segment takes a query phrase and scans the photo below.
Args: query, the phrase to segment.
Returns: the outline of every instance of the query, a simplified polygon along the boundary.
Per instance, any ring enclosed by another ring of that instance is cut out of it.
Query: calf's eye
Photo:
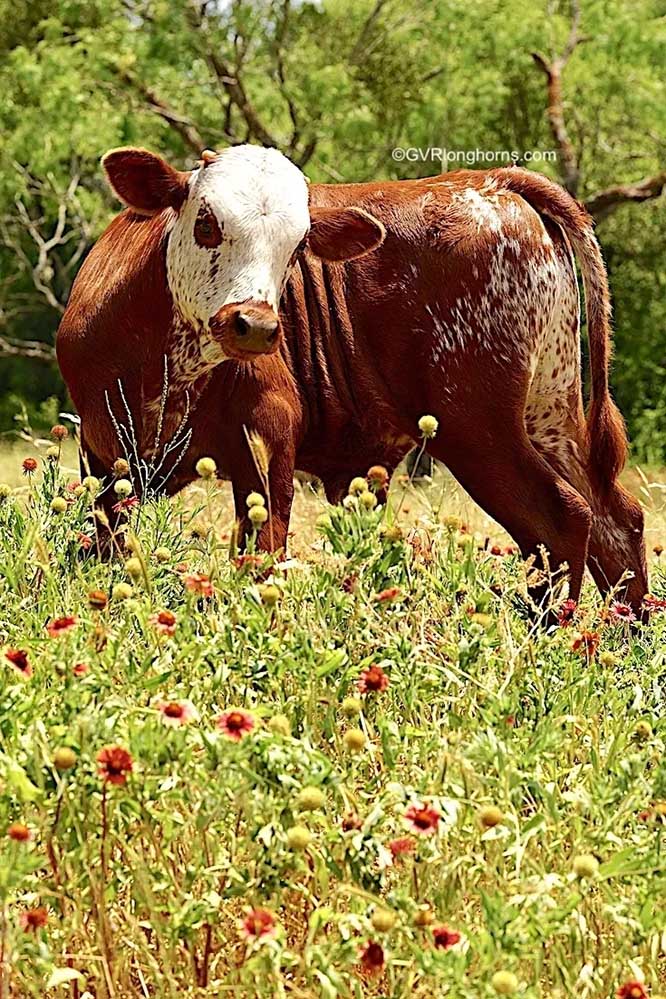
[[[198,245],[208,248],[213,248],[219,246],[222,241],[222,232],[219,223],[213,214],[208,211],[202,211],[197,217],[194,228],[194,238]]]

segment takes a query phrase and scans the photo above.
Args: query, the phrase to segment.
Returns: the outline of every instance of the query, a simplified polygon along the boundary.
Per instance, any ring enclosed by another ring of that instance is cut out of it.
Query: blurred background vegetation
[[[0,431],[15,428],[17,412],[37,426],[51,422],[66,399],[53,359],[53,339],[74,275],[90,246],[117,209],[103,182],[98,159],[110,147],[133,143],[161,151],[180,167],[192,166],[203,148],[248,141],[277,145],[318,182],[408,177],[440,172],[437,162],[394,162],[390,152],[395,146],[465,150],[557,150],[557,162],[534,165],[567,186],[594,214],[611,276],[616,316],[615,393],[630,424],[636,458],[656,464],[666,462],[666,215],[666,0],[299,0],[198,0],[0,0]]]

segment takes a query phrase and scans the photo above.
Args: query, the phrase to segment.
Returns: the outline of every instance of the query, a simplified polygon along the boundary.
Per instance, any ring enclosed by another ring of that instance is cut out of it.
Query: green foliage
[[[67,481],[55,447],[19,491],[0,500],[0,896],[5,980],[11,995],[42,997],[46,985],[76,980],[81,990],[97,996],[135,995],[138,980],[157,996],[236,993],[258,999],[288,994],[334,997],[447,995],[490,999],[496,972],[516,974],[522,996],[609,995],[640,973],[657,989],[664,946],[665,724],[662,707],[666,617],[659,613],[637,634],[588,593],[571,624],[545,632],[530,627],[514,610],[525,580],[514,554],[494,555],[452,518],[438,526],[431,509],[409,541],[398,531],[402,501],[389,510],[354,501],[330,510],[318,524],[323,541],[307,561],[275,566],[257,554],[230,560],[215,530],[190,529],[213,512],[218,486],[212,479],[200,484],[201,508],[159,502],[127,507],[123,534],[140,572],[119,555],[104,563],[81,549],[82,538],[94,538],[91,492]],[[586,660],[573,646],[579,630],[601,632],[601,647]],[[242,924],[250,909],[262,910],[272,932],[256,937]],[[379,979],[370,978],[368,945],[381,945]],[[459,932],[459,942],[437,948],[435,929]],[[410,823],[414,806],[431,810],[420,828]],[[653,590],[664,593],[663,574],[655,570]],[[182,725],[173,721],[177,705],[188,707]],[[110,771],[109,746],[123,751]],[[45,925],[26,927],[27,913]]]
[[[295,4],[258,0],[190,5],[179,0],[63,0],[18,4],[3,0],[0,4],[0,221],[0,337],[50,342],[81,256],[117,209],[102,182],[98,159],[111,146],[136,143],[161,151],[180,166],[192,164],[201,147],[262,138],[229,95],[224,82],[239,77],[262,129],[318,182],[413,176],[439,171],[439,160],[393,162],[390,152],[394,146],[459,150],[536,150],[554,148],[546,112],[545,79],[530,53],[561,53],[570,28],[570,4],[528,0],[384,0],[306,0]],[[567,62],[563,77],[565,119],[580,160],[583,199],[613,184],[635,181],[664,169],[666,28],[663,0],[583,0],[580,31],[584,39]],[[617,317],[615,386],[641,458],[663,459],[666,400],[660,360],[664,353],[664,204],[652,202],[620,208],[600,224],[599,233],[609,263]],[[8,393],[17,393],[32,404],[63,391],[55,370],[36,360],[2,359],[0,426],[12,424]],[[53,248],[39,288],[33,280],[38,248],[15,207],[19,197],[45,239],[54,232],[59,206],[67,204],[66,242]],[[559,180],[557,163],[533,164]],[[74,194],[66,195],[73,176],[79,178]]]

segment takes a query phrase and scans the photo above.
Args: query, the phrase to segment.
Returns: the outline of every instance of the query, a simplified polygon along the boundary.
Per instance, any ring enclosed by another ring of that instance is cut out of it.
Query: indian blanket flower
[[[113,506],[113,512],[118,513],[132,509],[140,504],[140,499],[135,495],[124,497],[118,500]]]
[[[648,993],[644,984],[637,980],[629,980],[621,985],[616,992],[617,999],[648,999]]]
[[[600,643],[600,636],[598,632],[593,632],[585,630],[579,634],[572,644],[572,650],[579,653],[588,659],[592,659],[598,650]]]
[[[175,633],[177,623],[175,614],[168,610],[162,610],[148,618],[150,622],[160,634],[171,636]]]
[[[15,648],[9,648],[4,651],[4,656],[14,670],[25,678],[29,678],[32,674],[32,667],[29,660],[27,651]]]
[[[65,440],[69,435],[69,431],[65,426],[60,424],[55,424],[51,429],[51,433],[52,437],[56,440],[61,441]]]
[[[443,924],[432,927],[434,946],[439,949],[448,949],[459,943],[461,939],[461,934],[457,931],[451,929]]]
[[[18,822],[14,822],[8,827],[7,832],[8,838],[16,842],[27,842],[33,837],[29,829],[24,823]]]
[[[254,908],[243,918],[241,930],[243,935],[249,940],[265,938],[275,936],[276,930],[276,920],[274,914],[267,909],[259,908]]]
[[[643,609],[649,612],[654,612],[666,610],[666,599],[659,598],[647,593],[643,600]]]
[[[23,930],[36,932],[47,924],[48,916],[48,912],[46,908],[42,907],[35,907],[27,910],[21,913],[19,919],[20,926]]]
[[[411,805],[405,813],[405,817],[412,831],[420,835],[430,835],[436,832],[441,815],[437,809],[424,803]]]
[[[164,700],[157,702],[156,706],[157,710],[161,713],[164,724],[171,727],[179,727],[187,724],[197,719],[198,715],[193,703],[189,700],[185,699],[183,700]]]
[[[614,620],[619,621],[632,622],[636,620],[636,617],[631,607],[627,604],[615,601],[611,605],[609,611],[610,615]]]
[[[71,630],[77,626],[78,620],[76,616],[64,616],[51,620],[46,626],[47,631],[51,638],[57,637]]]
[[[88,664],[84,662],[79,662],[74,665],[72,669],[73,676],[80,677],[85,676],[89,671],[90,668]]]
[[[184,575],[184,585],[188,591],[207,598],[211,598],[214,592],[212,584],[208,575],[199,573]]]
[[[256,725],[256,721],[253,715],[249,712],[242,709],[231,709],[222,713],[216,720],[217,725],[227,738],[238,742],[245,736],[254,729]]]
[[[389,679],[386,673],[380,665],[373,664],[361,672],[357,685],[360,693],[373,693],[385,691],[389,685]]]
[[[26,457],[22,463],[22,469],[23,475],[30,476],[37,470],[38,464],[37,460],[32,457]]]
[[[391,603],[402,597],[401,590],[397,587],[390,587],[374,595],[374,600],[379,603]]]
[[[110,745],[102,748],[97,756],[98,770],[99,776],[103,778],[104,782],[116,785],[124,785],[127,780],[127,775],[133,770],[133,761],[130,753],[122,747],[117,745]]]
[[[369,941],[361,951],[360,956],[360,963],[363,970],[368,976],[375,976],[381,974],[385,963],[385,957],[383,947],[377,942]]]
[[[399,861],[402,857],[414,852],[416,847],[415,841],[410,837],[399,837],[388,842],[388,848],[394,860]]]
[[[557,617],[558,623],[561,627],[566,627],[570,625],[574,617],[577,610],[577,602],[572,599],[568,599],[563,602],[558,611]]]

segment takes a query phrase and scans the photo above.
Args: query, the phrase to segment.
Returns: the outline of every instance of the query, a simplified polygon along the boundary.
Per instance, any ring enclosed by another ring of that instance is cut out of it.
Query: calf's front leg
[[[257,546],[260,550],[268,552],[286,551],[288,531],[294,493],[295,449],[283,445],[281,453],[271,456],[269,468],[269,495],[265,496],[266,489],[255,467],[249,474],[234,477],[232,481],[236,516],[240,526],[239,535],[239,544],[244,547],[255,528],[250,519],[246,498],[254,491],[264,496],[269,519],[258,529]]]

